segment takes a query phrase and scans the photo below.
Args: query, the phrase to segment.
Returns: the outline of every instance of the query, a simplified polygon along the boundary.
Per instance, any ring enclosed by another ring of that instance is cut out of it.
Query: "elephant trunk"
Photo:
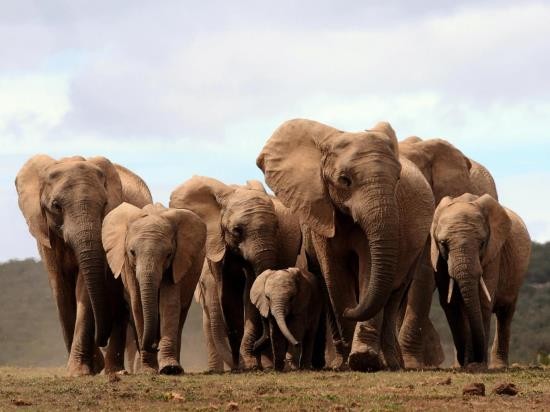
[[[274,245],[265,245],[255,252],[253,258],[251,259],[252,267],[255,277],[259,276],[263,271],[270,269],[275,269],[277,264],[276,257],[276,249]]]
[[[372,318],[384,307],[391,293],[396,274],[399,240],[399,216],[398,207],[395,195],[395,180],[390,178],[376,177],[365,185],[364,193],[360,195],[362,200],[358,202],[358,210],[352,210],[353,216],[367,236],[370,250],[371,264],[369,281],[363,281],[356,307],[346,309],[343,315],[347,318],[358,321],[364,321]],[[367,274],[360,274],[361,277]]]
[[[111,332],[112,324],[111,316],[109,316],[109,302],[106,284],[106,264],[105,255],[101,240],[101,219],[92,220],[88,217],[75,219],[74,226],[79,228],[69,239],[75,253],[80,272],[84,279],[90,300],[95,322],[95,342],[98,346],[102,347],[106,346]]]
[[[288,305],[287,299],[281,298],[272,298],[271,312],[282,334],[283,334],[290,344],[296,347],[299,343],[290,331],[287,325],[286,320],[286,309]]]
[[[140,293],[142,302],[144,326],[142,342],[141,343],[141,349],[146,352],[157,352],[157,334],[159,310],[158,307],[158,286],[155,281],[155,265],[151,262],[138,262],[136,269],[136,273],[139,280]]]
[[[474,360],[472,361],[481,363],[485,361],[486,354],[485,341],[485,330],[482,316],[479,291],[479,282],[476,277],[474,281],[467,277],[459,276],[462,280],[457,282],[464,302],[465,311],[470,327],[471,338]]]

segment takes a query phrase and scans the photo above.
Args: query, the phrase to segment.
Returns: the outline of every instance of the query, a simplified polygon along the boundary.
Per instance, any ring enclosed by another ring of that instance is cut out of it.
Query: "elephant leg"
[[[50,286],[55,300],[67,353],[70,353],[75,329],[77,306],[75,292],[76,294],[76,285],[75,281],[78,270],[75,267],[71,274],[61,272],[61,266],[57,262],[56,249],[45,248],[38,244],[38,248],[44,265],[47,271]]]
[[[160,373],[173,375],[183,373],[183,369],[177,359],[177,348],[181,309],[181,291],[179,287],[166,279],[163,279],[160,288],[159,311],[160,321],[160,337],[158,359]]]
[[[364,322],[358,322],[356,327],[348,362],[351,370],[360,371],[366,371],[373,372],[383,369],[383,362],[380,351],[380,335],[383,319],[383,310],[373,318]]]
[[[424,256],[414,276],[408,292],[406,309],[402,325],[399,331],[399,341],[403,355],[404,364],[406,368],[418,369],[427,366],[423,356],[424,349],[423,344],[430,339],[424,336],[428,329],[427,324],[430,323],[429,316],[433,292],[435,288],[435,281],[434,272],[430,264],[426,262],[427,256]],[[429,330],[433,331],[433,324]]]
[[[223,372],[224,368],[223,361],[221,357],[218,353],[216,349],[215,343],[211,332],[210,317],[207,311],[203,307],[203,332],[206,343],[207,350],[208,356],[208,371],[213,372]]]
[[[511,325],[516,303],[515,302],[510,305],[500,306],[496,307],[495,310],[497,320],[496,329],[492,350],[491,361],[491,368],[506,368],[508,365],[509,343],[510,341]]]
[[[91,304],[83,277],[79,275],[77,279],[76,292],[76,299],[77,303],[76,312],[76,320],[73,338],[68,363],[68,372],[70,376],[77,376],[90,375],[94,373],[94,356],[96,363],[101,364],[103,360],[100,351],[96,350],[94,339],[94,318]],[[96,366],[96,371],[101,366]]]
[[[261,353],[255,354],[253,349],[256,341],[261,335],[262,326],[261,317],[256,307],[252,303],[250,299],[250,291],[253,281],[248,275],[246,279],[244,297],[244,311],[245,317],[244,326],[244,330],[240,348],[240,352],[243,358],[244,365],[245,369],[253,369],[262,367],[261,360]]]
[[[126,368],[129,373],[135,373],[137,372],[134,367],[135,360],[138,355],[137,344],[135,338],[135,332],[132,330],[133,326],[129,324],[127,328],[126,339]]]
[[[400,306],[407,288],[404,285],[403,287],[393,292],[390,297],[384,309],[382,326],[381,341],[381,345],[386,365],[391,370],[398,370],[404,368],[404,362],[397,336],[397,320]]]
[[[467,364],[469,348],[468,350],[469,328],[466,319],[458,303],[454,303],[448,304],[441,299],[441,305],[445,313],[451,332],[456,351],[456,359],[461,367]]]
[[[128,312],[125,305],[123,297],[123,286],[121,281],[110,277],[110,281],[109,288],[111,291],[113,311],[113,325],[108,345],[106,349],[105,364],[105,373],[111,373],[118,372],[124,370],[124,352],[126,345],[126,338],[128,326]]]
[[[349,259],[349,253],[338,252],[332,243],[339,241],[334,239],[330,240],[316,234],[312,232],[312,239],[318,261],[327,287],[330,307],[327,310],[332,310],[335,316],[335,325],[331,325],[336,357],[342,359],[342,363],[346,361],[350,352],[350,343],[352,342],[356,323],[343,317],[344,310],[349,306],[355,305],[357,301],[356,294],[356,279],[350,274]],[[336,328],[340,328],[340,330],[333,330]]]

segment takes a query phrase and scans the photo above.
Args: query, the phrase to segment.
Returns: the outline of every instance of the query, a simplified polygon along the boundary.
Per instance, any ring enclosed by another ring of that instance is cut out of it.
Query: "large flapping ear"
[[[189,210],[183,209],[168,209],[163,215],[171,221],[176,228],[176,248],[172,263],[173,282],[178,283],[191,269],[196,268],[200,269],[204,263],[206,235],[207,230],[205,225],[198,215]]]
[[[302,119],[295,119],[283,123],[273,134],[265,145],[257,159],[256,164],[264,173],[267,184],[282,202],[286,206],[299,216],[302,223],[307,224],[312,230],[326,237],[334,237],[334,209],[322,176],[321,163],[322,155],[319,144],[333,135],[339,135],[341,132],[329,126],[314,121]]]
[[[447,141],[440,139],[431,139],[422,143],[423,150],[429,152],[431,161],[431,165],[432,187],[436,204],[445,196],[457,197],[465,193],[472,193],[472,188],[470,180],[470,163],[463,153]]]
[[[498,195],[496,185],[493,177],[489,171],[482,165],[472,159],[468,159],[471,166],[470,169],[470,178],[473,188],[473,193],[474,193],[480,196],[487,194],[491,195],[494,199],[498,201]]]
[[[106,254],[109,266],[115,278],[119,277],[123,269],[126,258],[126,247],[125,247],[128,225],[142,213],[142,210],[128,203],[124,202],[107,214],[103,221],[102,228],[102,241]]]
[[[482,210],[489,228],[490,234],[482,261],[482,265],[484,266],[491,262],[498,254],[509,236],[512,224],[511,220],[506,211],[494,198],[487,194],[478,198],[474,203],[478,205]]]
[[[310,304],[312,288],[314,285],[311,284],[308,278],[305,274],[306,269],[301,269],[294,267],[292,267],[285,270],[293,277],[296,284],[296,294],[293,299],[292,304],[292,313],[297,314],[303,313],[306,311]]]
[[[267,194],[267,193],[264,186],[263,185],[259,180],[248,180],[246,183],[245,187],[251,190],[256,190]]]
[[[107,193],[107,204],[105,210],[106,214],[122,203],[123,199],[122,194],[122,186],[120,177],[115,167],[106,157],[99,156],[90,158],[87,160],[101,169],[105,176],[105,186]]]
[[[30,233],[35,237],[40,244],[46,247],[51,248],[47,221],[40,202],[42,187],[43,189],[43,179],[41,175],[47,167],[55,163],[55,160],[46,155],[36,155],[27,161],[20,170],[15,180],[15,184],[18,195],[18,203],[29,228]]]
[[[430,234],[431,242],[430,254],[432,267],[433,267],[434,271],[437,271],[437,265],[439,258],[440,250],[439,252],[438,240],[435,236],[439,219],[443,210],[451,204],[454,200],[449,196],[444,197],[436,208],[432,222]]]
[[[366,130],[372,132],[377,132],[385,134],[389,139],[390,146],[397,157],[399,156],[399,147],[396,134],[389,122],[381,121],[376,124],[373,128]]]
[[[148,204],[153,204],[152,196],[148,187],[144,180],[139,176],[133,172],[121,165],[114,163],[114,166],[119,176],[121,182],[123,201],[134,205],[141,208]]]
[[[413,144],[418,143],[423,141],[422,138],[421,138],[417,136],[409,136],[398,143],[401,144]]]
[[[216,262],[221,261],[225,253],[225,242],[223,238],[221,227],[221,216],[222,204],[229,195],[235,191],[235,187],[231,187],[215,179],[199,176],[194,176],[175,189],[171,195],[169,204],[171,208],[188,209],[197,214],[203,221],[206,225],[207,230],[206,249],[206,255],[211,261]]]
[[[270,309],[268,300],[265,294],[265,285],[268,278],[277,271],[267,269],[261,273],[255,280],[251,288],[250,293],[250,299],[252,303],[256,306],[260,313],[262,317],[267,318],[269,314]]]

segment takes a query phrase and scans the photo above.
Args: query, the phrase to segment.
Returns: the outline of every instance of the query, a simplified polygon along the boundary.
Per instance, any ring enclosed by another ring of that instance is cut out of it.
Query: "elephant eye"
[[[337,180],[340,185],[344,187],[348,188],[351,186],[352,182],[350,178],[348,176],[344,175],[340,175]]]
[[[243,234],[244,230],[242,226],[238,225],[238,226],[233,227],[232,232],[233,236],[234,236],[237,238],[241,238]]]
[[[53,200],[51,204],[51,209],[57,212],[60,212],[62,209],[61,205],[58,200]]]
[[[135,250],[134,249],[130,249],[130,254],[133,255],[131,256],[135,258]]]
[[[439,240],[438,243],[440,251],[444,259],[447,259],[448,249],[448,245],[446,241],[444,240]]]

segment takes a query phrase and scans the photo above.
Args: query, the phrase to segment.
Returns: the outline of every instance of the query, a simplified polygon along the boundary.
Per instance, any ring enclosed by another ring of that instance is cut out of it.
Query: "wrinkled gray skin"
[[[416,164],[431,186],[436,204],[445,196],[459,196],[465,193],[473,193],[478,195],[489,194],[498,200],[494,181],[490,173],[480,164],[466,157],[462,152],[445,140],[439,139],[423,140],[417,137],[410,137],[399,143],[400,154]],[[422,263],[414,278],[408,293],[406,310],[399,334],[399,340],[406,368],[414,368],[437,367],[443,362],[444,356],[439,337],[429,318],[433,292],[435,288],[435,276],[429,260],[429,256],[426,252]]]
[[[195,213],[182,209],[167,209],[160,204],[148,205],[141,209],[124,202],[108,214],[103,223],[102,238],[107,255],[107,259],[115,278],[121,276],[125,288],[127,300],[131,308],[141,357],[141,371],[155,373],[158,367],[159,372],[165,374],[179,374],[184,371],[179,363],[181,344],[181,334],[199,277],[204,255],[204,246],[206,235],[205,225]]]
[[[399,305],[416,269],[427,242],[434,206],[430,187],[416,166],[406,159],[399,157],[398,144],[394,131],[388,123],[382,122],[370,130],[356,133],[345,132],[311,120],[295,119],[284,123],[275,131],[258,156],[257,164],[264,173],[267,183],[281,201],[299,216],[301,223],[309,229],[308,264],[315,260],[319,265],[310,264],[313,271],[318,268],[324,277],[330,299],[334,322],[331,327],[339,356],[354,370],[379,370],[385,363],[389,368],[397,369],[403,366],[396,335],[396,327]]]
[[[71,376],[85,375],[99,372],[103,367],[103,356],[96,346],[104,346],[108,343],[105,360],[106,373],[124,369],[124,347],[127,319],[122,296],[122,284],[109,275],[101,239],[101,226],[104,216],[124,200],[141,207],[151,202],[151,196],[144,182],[136,175],[119,165],[113,165],[107,158],[99,157],[86,159],[78,156],[57,160],[45,155],[37,155],[28,160],[18,173],[15,183],[19,197],[19,205],[32,235],[36,238],[39,251],[48,274],[51,288],[56,302],[66,347],[69,353],[68,371]]]
[[[228,185],[211,178],[195,176],[174,190],[171,196],[170,207],[179,208],[186,208],[198,214],[207,226],[206,256],[209,268],[215,279],[224,322],[224,331],[216,331],[217,336],[228,335],[233,360],[230,368],[235,369],[239,367],[241,355],[245,369],[262,368],[262,356],[253,351],[254,343],[262,334],[262,325],[258,311],[250,301],[249,290],[256,276],[268,269],[275,269],[293,266],[299,253],[301,240],[301,234],[298,219],[276,199],[268,195],[260,182],[251,180],[244,186]]]
[[[269,322],[269,332],[273,355],[274,369],[281,371],[285,368],[285,357],[288,351],[288,362],[291,369],[322,369],[325,365],[325,354],[326,322],[324,314],[324,298],[320,279],[304,269],[289,268],[282,270],[267,270],[257,277],[251,289],[251,300],[258,309],[262,317]],[[263,340],[259,340],[256,345],[262,344]]]
[[[445,197],[436,210],[431,231],[431,261],[436,273],[436,279],[441,304],[447,317],[457,352],[458,363],[463,366],[473,363],[486,365],[488,361],[488,345],[491,314],[496,313],[497,327],[492,351],[491,366],[495,368],[507,367],[511,324],[519,291],[529,264],[531,243],[526,227],[518,215],[502,206],[489,195],[478,196],[470,194],[465,194],[457,198]]]

